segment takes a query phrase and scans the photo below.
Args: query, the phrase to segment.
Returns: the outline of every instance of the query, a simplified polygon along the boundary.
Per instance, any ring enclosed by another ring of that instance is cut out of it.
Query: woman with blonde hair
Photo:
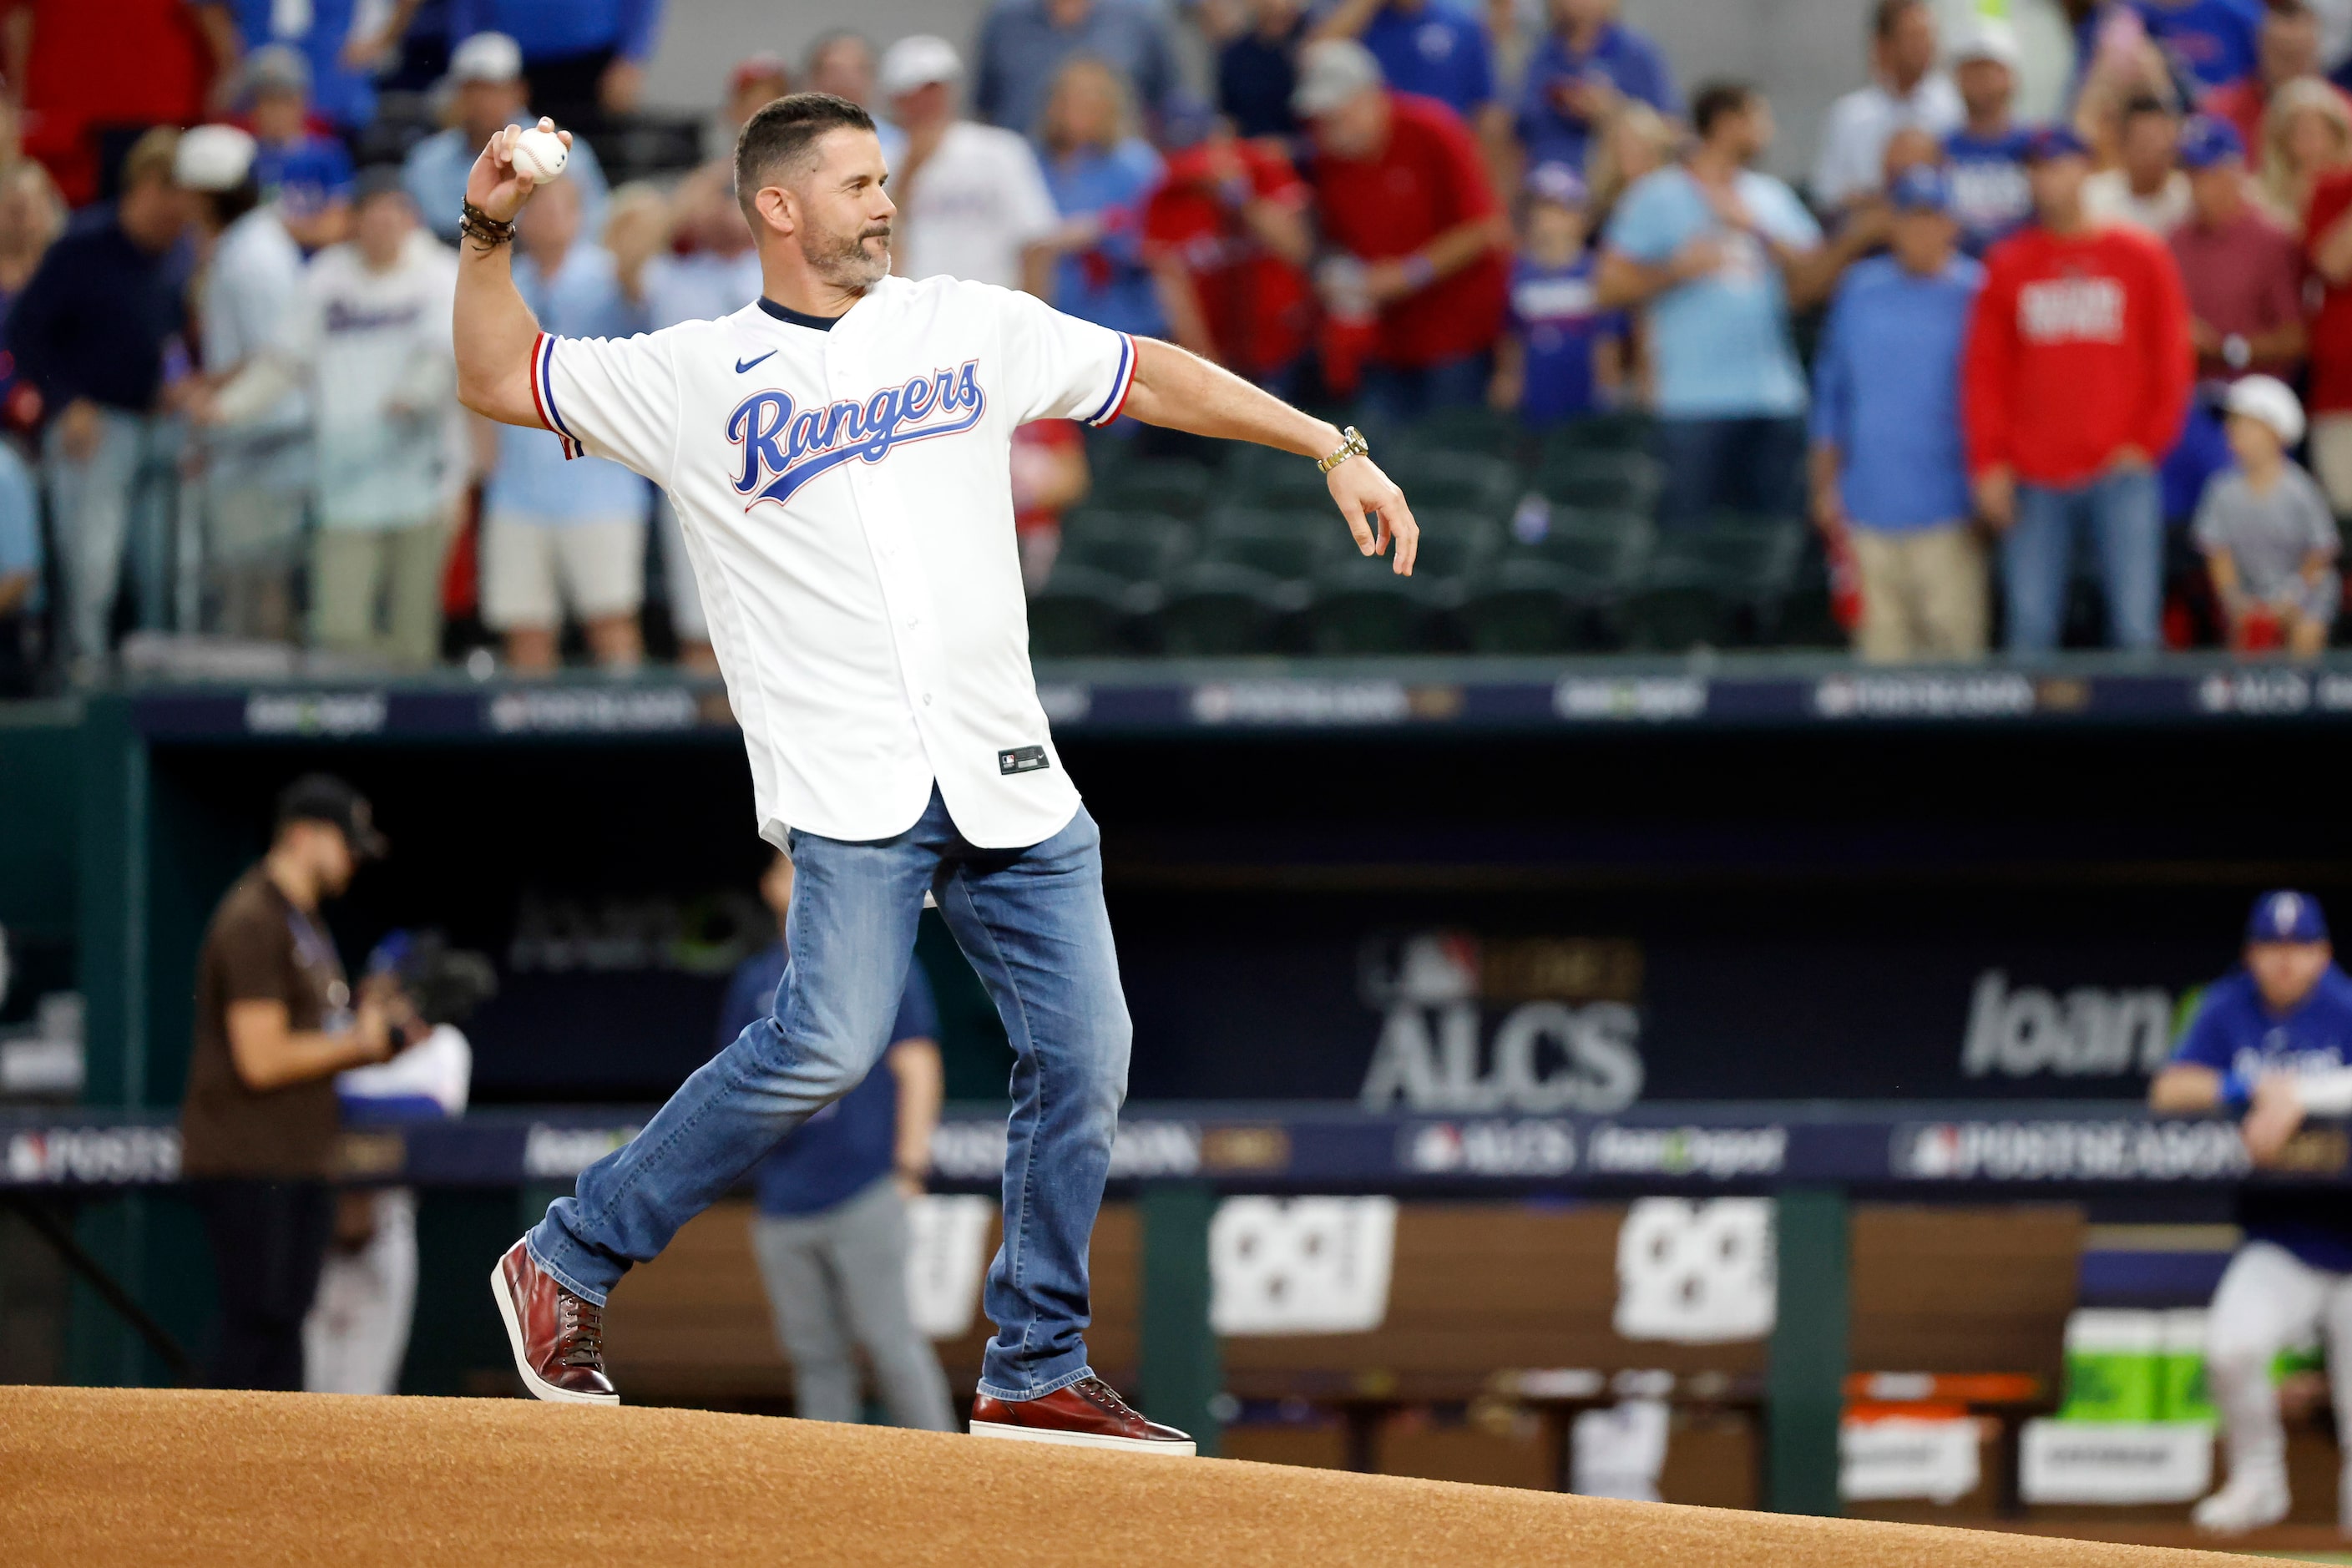
[[[1130,334],[1164,335],[1167,319],[1141,245],[1141,211],[1163,172],[1160,154],[1136,134],[1128,85],[1119,73],[1099,59],[1078,56],[1057,73],[1034,136],[1045,182],[1063,221],[1030,252],[1024,268],[1025,286],[1066,313]]]
[[[2318,178],[2352,163],[2352,110],[2334,85],[2315,78],[2293,81],[2274,92],[2263,120],[2260,185],[2264,199],[2281,219],[2299,228]]]
[[[1678,132],[1656,109],[1637,100],[1623,99],[1591,144],[1584,173],[1596,233],[1622,193],[1641,178],[1673,161]]]

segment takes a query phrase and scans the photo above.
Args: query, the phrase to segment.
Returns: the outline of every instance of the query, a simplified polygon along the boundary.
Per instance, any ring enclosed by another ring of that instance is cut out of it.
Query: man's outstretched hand
[[[1329,491],[1349,528],[1361,554],[1374,555],[1387,552],[1393,542],[1393,569],[1400,575],[1411,575],[1417,553],[1418,528],[1400,488],[1366,456],[1356,456],[1332,468],[1327,477]]]
[[[534,191],[536,180],[516,170],[511,157],[515,142],[527,127],[510,125],[503,128],[490,138],[469,172],[465,198],[495,222],[511,221]],[[556,131],[568,151],[572,142],[571,132]],[[551,119],[540,119],[538,129],[555,131]]]

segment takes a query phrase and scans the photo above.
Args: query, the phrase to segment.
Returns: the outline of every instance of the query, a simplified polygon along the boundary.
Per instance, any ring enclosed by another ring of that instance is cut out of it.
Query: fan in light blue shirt
[[[616,462],[591,456],[565,459],[562,442],[547,431],[500,426],[498,463],[486,494],[488,510],[549,525],[644,517],[651,499],[646,480]],[[512,265],[516,287],[547,333],[562,337],[628,337],[646,330],[643,312],[624,295],[613,256],[599,246],[575,242],[549,273],[531,255],[518,253]]]
[[[1697,419],[1791,416],[1804,412],[1807,390],[1790,332],[1790,302],[1780,268],[1758,235],[1727,230],[1694,176],[1679,166],[1656,171],[1635,184],[1624,195],[1606,235],[1608,247],[1649,268],[1664,267],[1693,240],[1710,234],[1724,239],[1726,255],[1716,271],[1664,289],[1647,305],[1658,414],[1670,418]],[[1820,226],[1792,190],[1778,179],[1748,169],[1738,175],[1737,193],[1761,233],[1790,249],[1810,250],[1821,245]]]

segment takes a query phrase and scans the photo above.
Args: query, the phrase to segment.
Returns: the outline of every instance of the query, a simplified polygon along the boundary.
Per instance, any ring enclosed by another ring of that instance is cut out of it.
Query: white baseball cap
[[[1978,17],[1959,34],[1950,52],[1950,60],[1955,66],[1979,59],[1995,61],[2015,70],[2021,62],[2021,51],[2012,24],[2000,17]]]
[[[1353,38],[1330,38],[1309,44],[1302,53],[1290,107],[1298,117],[1310,119],[1330,112],[1368,89],[1381,87],[1385,78],[1377,58],[1363,45]]]
[[[449,77],[457,82],[505,83],[514,81],[522,75],[523,60],[520,46],[513,37],[499,32],[481,32],[467,37],[450,56]]]
[[[257,148],[256,140],[247,132],[227,124],[205,124],[191,129],[179,137],[173,164],[173,183],[186,190],[216,194],[235,190],[247,180]]]
[[[877,69],[877,83],[884,96],[894,98],[936,83],[952,83],[961,80],[964,67],[956,49],[944,38],[932,35],[914,35],[897,41],[884,53]]]
[[[2273,430],[2284,445],[2291,447],[2300,441],[2306,427],[2303,406],[2293,390],[2277,378],[2260,374],[2244,377],[2231,385],[2225,399],[2226,412],[2257,420]]]

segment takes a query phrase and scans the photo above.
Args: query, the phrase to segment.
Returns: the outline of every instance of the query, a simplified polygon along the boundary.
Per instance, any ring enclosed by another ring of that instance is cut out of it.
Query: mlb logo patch
[[[1042,745],[1032,745],[999,751],[998,757],[1001,776],[1046,769],[1051,765],[1045,751]]]

